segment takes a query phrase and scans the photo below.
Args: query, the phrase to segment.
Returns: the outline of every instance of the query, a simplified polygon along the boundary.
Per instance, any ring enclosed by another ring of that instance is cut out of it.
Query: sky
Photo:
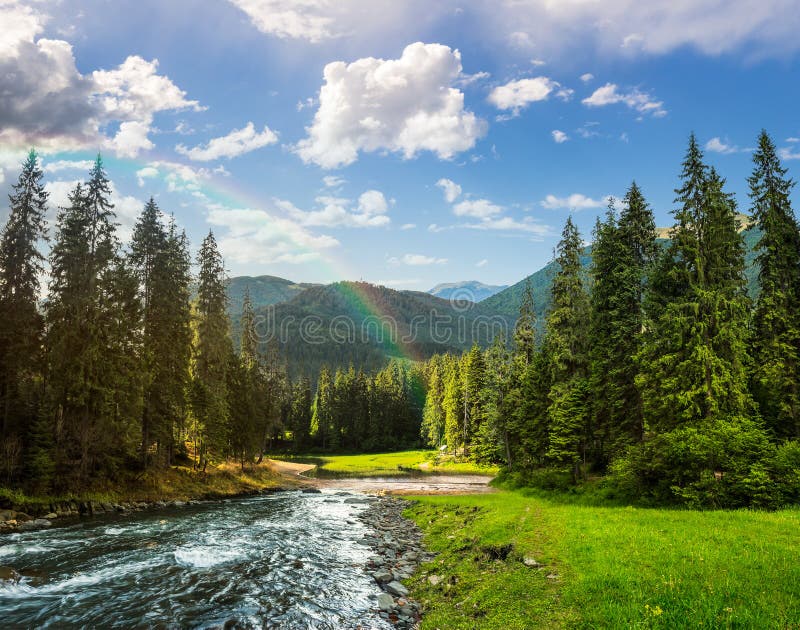
[[[230,275],[274,275],[308,283],[360,279],[401,289],[427,290],[438,283],[473,279],[492,284],[511,284],[547,264],[570,213],[588,242],[597,216],[635,180],[651,203],[659,226],[670,226],[677,177],[689,134],[693,131],[745,213],[752,147],[762,127],[771,134],[793,176],[800,174],[799,59],[800,8],[797,0],[409,0],[36,0],[0,0],[0,187],[5,197],[30,146],[41,154],[53,216],[77,180],[85,178],[94,157],[100,151],[112,182],[120,236],[124,243],[145,201],[151,196],[185,228],[194,247],[213,229]],[[0,220],[7,218],[7,204],[0,206]]]

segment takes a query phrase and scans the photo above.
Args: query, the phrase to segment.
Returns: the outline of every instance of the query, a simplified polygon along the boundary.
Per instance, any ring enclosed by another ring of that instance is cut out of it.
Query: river
[[[325,488],[319,495],[293,491],[115,516],[86,519],[43,531],[16,533],[0,538],[0,565],[11,566],[25,576],[17,583],[0,581],[0,624],[3,628],[140,627],[224,627],[267,628],[391,628],[376,612],[377,595],[382,592],[364,568],[372,550],[361,541],[370,530],[357,517],[366,506],[362,496],[336,488]]]

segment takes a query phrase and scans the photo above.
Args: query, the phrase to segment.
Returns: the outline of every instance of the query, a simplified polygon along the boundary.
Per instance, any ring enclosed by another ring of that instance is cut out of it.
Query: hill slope
[[[383,366],[391,358],[410,360],[425,359],[438,352],[462,352],[474,343],[486,346],[497,332],[509,333],[513,318],[499,316],[495,311],[478,304],[463,302],[453,303],[422,292],[398,291],[362,282],[339,282],[329,285],[308,288],[290,300],[257,309],[258,331],[262,345],[276,347],[287,362],[292,376],[305,375],[314,378],[322,365],[363,368],[371,370]]]
[[[508,285],[489,285],[476,281],[461,281],[463,282],[447,283],[438,284],[427,292],[437,297],[444,299],[468,300],[474,302],[480,302],[494,295],[507,288]]]
[[[551,262],[543,268],[497,294],[483,301],[482,306],[508,317],[514,317],[518,314],[526,282],[530,281],[533,293],[535,308],[540,324],[550,305],[550,285],[558,267],[555,262]],[[751,227],[743,231],[746,253],[745,259],[748,284],[748,292],[752,299],[758,296],[758,285],[757,281],[758,271],[755,261],[756,253],[754,249],[760,237],[760,232],[755,228]],[[588,278],[592,249],[590,244],[582,251],[581,262]],[[663,245],[667,244],[667,239],[658,239]]]
[[[284,302],[293,298],[306,289],[321,285],[306,283],[296,283],[290,280],[268,275],[254,277],[248,276],[239,276],[230,278],[227,289],[229,300],[229,311],[232,316],[241,313],[245,289],[249,289],[252,302],[255,308]]]

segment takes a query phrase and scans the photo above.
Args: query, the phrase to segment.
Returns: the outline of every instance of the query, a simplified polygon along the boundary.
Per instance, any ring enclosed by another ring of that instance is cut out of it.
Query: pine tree
[[[445,415],[445,438],[449,451],[455,454],[465,448],[463,427],[464,413],[464,396],[460,362],[456,358],[451,358],[446,365],[444,377],[444,386],[443,407]]]
[[[558,271],[554,278],[552,288],[552,307],[547,318],[547,338],[545,345],[549,357],[551,372],[550,402],[547,413],[549,422],[547,458],[555,467],[572,471],[573,477],[577,479],[581,458],[585,457],[586,439],[586,427],[588,420],[588,325],[589,303],[581,276],[580,254],[582,246],[581,237],[570,216],[567,221],[557,248]]]
[[[39,276],[43,271],[44,256],[39,250],[40,243],[46,239],[45,215],[48,195],[42,182],[43,174],[36,154],[32,149],[24,163],[18,180],[9,196],[10,214],[0,236],[0,415],[0,442],[3,446],[3,452],[10,454],[5,464],[9,477],[16,473],[24,441],[30,452],[26,456],[28,477],[48,476],[48,432],[39,430],[34,448],[32,433],[39,418],[38,400],[41,377],[43,322],[38,309],[39,289]]]
[[[498,334],[483,355],[484,374],[482,387],[479,393],[481,418],[473,437],[473,451],[475,460],[482,463],[495,463],[503,461],[508,465],[512,461],[511,448],[512,439],[509,419],[511,410],[506,406],[510,376],[511,362],[504,336]]]
[[[596,443],[593,450],[596,458],[604,466],[611,457],[621,453],[627,445],[640,441],[643,436],[643,414],[640,394],[635,383],[637,372],[635,359],[642,341],[643,313],[642,309],[644,278],[657,253],[654,217],[635,181],[626,194],[623,211],[617,221],[611,202],[605,220],[596,227],[593,251],[592,274],[594,280],[591,297],[591,381],[593,430]]]
[[[329,370],[327,366],[323,366],[318,379],[316,396],[314,402],[314,407],[311,427],[311,431],[317,441],[323,450],[331,447],[331,435],[333,423],[333,381]]]
[[[70,206],[61,211],[58,218],[56,239],[51,254],[51,279],[47,312],[49,359],[50,410],[56,426],[61,465],[72,468],[74,463],[80,478],[85,480],[92,470],[119,460],[120,454],[115,452],[115,435],[120,423],[114,389],[122,372],[128,372],[122,362],[129,360],[109,352],[125,342],[114,336],[118,333],[116,308],[123,308],[118,291],[124,291],[124,272],[118,273],[118,243],[116,239],[113,206],[110,201],[110,184],[98,155],[86,186],[78,184],[70,197]],[[109,358],[120,361],[111,366]]]
[[[205,470],[210,454],[224,455],[229,441],[226,371],[232,351],[227,310],[226,278],[223,263],[213,233],[209,232],[202,244],[197,259],[199,268],[198,283],[196,338],[193,368],[193,400],[194,414],[198,422],[195,432],[200,445],[200,466]]]
[[[158,387],[159,366],[163,358],[159,354],[161,343],[159,325],[164,321],[158,305],[160,294],[156,278],[163,273],[164,255],[166,248],[167,234],[161,219],[161,213],[152,197],[146,204],[134,228],[131,244],[130,262],[136,270],[140,287],[143,316],[143,361],[142,368],[144,385],[141,427],[141,452],[144,465],[148,466],[148,456],[153,439],[153,425],[159,425],[168,420],[157,416],[154,388]]]
[[[753,318],[753,362],[752,389],[767,427],[780,439],[800,438],[800,231],[791,206],[790,194],[795,182],[787,177],[787,170],[781,166],[774,144],[765,131],[761,131],[758,146],[753,155],[754,169],[749,181],[753,218],[762,235],[757,245],[760,291]]]
[[[428,378],[427,391],[423,413],[423,419],[421,427],[421,434],[427,444],[437,449],[445,443],[445,414],[443,406],[444,398],[444,357],[436,355],[428,362]]]

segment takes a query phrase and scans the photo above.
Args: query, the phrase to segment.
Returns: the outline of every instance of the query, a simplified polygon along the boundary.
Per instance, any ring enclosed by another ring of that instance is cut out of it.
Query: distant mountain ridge
[[[249,289],[251,299],[255,307],[267,306],[288,301],[307,289],[323,285],[312,283],[298,283],[279,277],[267,275],[259,276],[238,276],[230,278],[227,290],[229,301],[229,312],[233,317],[241,313],[245,290]]]
[[[494,295],[507,288],[509,285],[488,285],[475,280],[449,283],[442,283],[437,285],[428,291],[428,293],[440,298],[450,300],[468,300],[474,302],[480,302]]]

